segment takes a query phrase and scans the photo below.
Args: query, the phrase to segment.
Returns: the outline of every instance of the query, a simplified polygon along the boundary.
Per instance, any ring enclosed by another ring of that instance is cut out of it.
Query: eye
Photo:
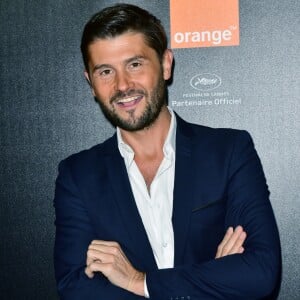
[[[100,71],[100,76],[102,77],[106,77],[112,74],[112,70],[110,69],[105,69]]]
[[[141,65],[141,63],[139,62],[134,62],[133,64],[132,62],[132,67],[137,67]]]
[[[129,65],[130,70],[131,69],[134,70],[139,69],[142,65],[143,64],[139,61],[135,61],[133,62]]]

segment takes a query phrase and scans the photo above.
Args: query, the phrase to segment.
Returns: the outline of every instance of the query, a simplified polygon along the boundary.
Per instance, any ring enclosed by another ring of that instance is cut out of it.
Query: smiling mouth
[[[117,105],[124,107],[130,107],[137,104],[138,103],[142,100],[143,96],[139,95],[141,96],[134,96],[120,99],[117,101],[116,102]]]

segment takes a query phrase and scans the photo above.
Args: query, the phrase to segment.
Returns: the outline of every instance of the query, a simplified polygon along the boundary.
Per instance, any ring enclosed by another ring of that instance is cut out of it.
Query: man
[[[116,134],[103,143],[66,159],[60,164],[55,196],[56,220],[55,267],[59,293],[62,299],[107,299],[118,300],[151,298],[156,299],[257,299],[268,296],[273,291],[279,275],[280,265],[280,251],[278,234],[271,206],[268,198],[269,194],[260,162],[249,135],[243,131],[224,129],[213,129],[185,122],[167,107],[166,82],[171,78],[173,55],[167,47],[166,35],[159,21],[145,10],[132,5],[120,4],[105,9],[94,16],[87,24],[83,33],[81,48],[85,65],[85,75],[95,96],[108,120],[117,128]]]

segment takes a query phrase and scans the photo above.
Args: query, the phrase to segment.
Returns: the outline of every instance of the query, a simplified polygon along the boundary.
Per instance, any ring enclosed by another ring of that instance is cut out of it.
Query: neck
[[[140,157],[144,157],[156,155],[162,152],[163,146],[168,133],[170,127],[171,117],[170,113],[165,105],[161,111],[158,117],[152,125],[148,127],[141,130],[135,132],[131,132],[120,129],[121,134],[124,141],[132,148],[136,155]]]

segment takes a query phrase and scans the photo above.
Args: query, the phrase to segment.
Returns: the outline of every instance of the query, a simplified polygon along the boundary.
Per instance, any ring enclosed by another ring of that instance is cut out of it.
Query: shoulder
[[[72,169],[81,170],[90,169],[94,167],[99,161],[103,160],[106,156],[114,153],[118,153],[118,151],[116,135],[114,135],[103,142],[94,146],[89,149],[83,150],[77,153],[72,154],[60,162],[59,166],[67,166]]]
[[[193,159],[209,166],[217,166],[216,169],[220,172],[229,168],[236,170],[241,166],[247,162],[253,162],[256,166],[259,160],[254,144],[250,135],[247,131],[243,130],[227,128],[215,128],[189,123],[180,119],[177,128],[177,143],[178,149],[186,149],[190,147]]]
[[[177,116],[177,131],[179,138],[182,136],[189,137],[193,142],[194,144],[200,143],[203,147],[203,144],[222,145],[230,145],[234,144],[238,142],[252,143],[252,139],[249,133],[245,130],[236,129],[228,128],[214,128],[188,122]]]

